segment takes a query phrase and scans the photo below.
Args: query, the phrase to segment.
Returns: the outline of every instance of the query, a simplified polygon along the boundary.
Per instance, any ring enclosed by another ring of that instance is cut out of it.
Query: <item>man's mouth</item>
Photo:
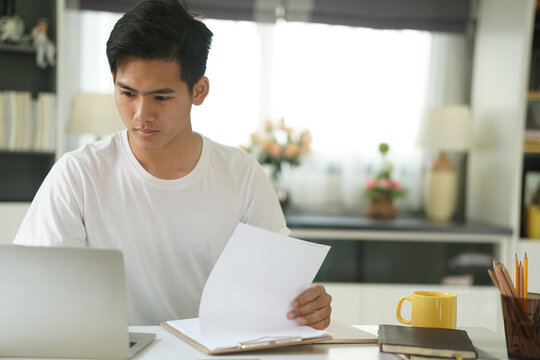
[[[135,131],[142,135],[150,135],[158,132],[157,130],[151,129],[139,128],[135,128]]]

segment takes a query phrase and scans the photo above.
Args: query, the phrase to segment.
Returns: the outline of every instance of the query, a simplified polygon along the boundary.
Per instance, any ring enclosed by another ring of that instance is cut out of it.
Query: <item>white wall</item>
[[[540,240],[526,240],[519,242],[518,258],[522,259],[525,252],[527,253],[528,259],[528,292],[540,293]]]
[[[411,295],[413,291],[420,291],[424,290],[449,292],[457,295],[457,327],[483,327],[498,333],[503,333],[502,313],[499,290],[493,286],[446,286],[426,284],[383,284],[325,283],[328,293],[333,296],[332,309],[332,321],[343,324],[399,324],[396,319],[396,307],[399,299],[403,296]],[[410,319],[410,302],[404,302],[402,316]]]
[[[13,240],[24,217],[29,206],[29,203],[0,203],[0,244],[11,243]]]
[[[473,76],[471,100],[475,145],[470,154],[467,195],[467,218],[518,229],[520,180],[528,71],[535,0],[488,0],[479,3],[473,65]]]

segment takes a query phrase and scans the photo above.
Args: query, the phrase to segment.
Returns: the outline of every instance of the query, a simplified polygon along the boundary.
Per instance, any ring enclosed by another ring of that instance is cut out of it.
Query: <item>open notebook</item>
[[[205,285],[200,303],[199,318],[169,321],[162,323],[164,327],[203,351],[212,354],[219,354],[309,343],[331,339],[325,331],[318,331],[306,326],[299,326],[297,320],[287,320],[286,315],[292,308],[290,304],[296,296],[309,287],[328,252],[330,247],[281,235],[245,224],[239,224],[230,239],[215,265]]]

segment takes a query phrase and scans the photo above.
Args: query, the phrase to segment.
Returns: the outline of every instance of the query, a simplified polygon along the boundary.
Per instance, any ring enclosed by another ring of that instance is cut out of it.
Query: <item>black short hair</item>
[[[144,0],[123,15],[115,25],[107,42],[107,47],[106,51],[111,71],[116,74],[118,64],[124,56],[133,56],[148,59],[176,60],[179,64],[181,78],[192,92],[194,84],[205,74],[206,64],[213,34],[204,24],[188,11],[187,6],[177,0]]]

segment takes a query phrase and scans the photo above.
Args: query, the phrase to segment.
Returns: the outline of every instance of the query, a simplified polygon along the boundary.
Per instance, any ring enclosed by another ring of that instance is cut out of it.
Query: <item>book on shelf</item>
[[[6,103],[7,109],[7,127],[6,132],[9,134],[6,146],[8,150],[16,150],[17,137],[18,131],[18,117],[17,92],[13,91],[6,92],[7,99]]]
[[[55,137],[56,99],[54,94],[50,93],[39,93],[37,99],[33,99],[30,92],[18,91],[4,91],[0,93],[0,150],[17,151],[28,151],[49,152],[54,150]]]
[[[4,92],[0,92],[0,149],[4,148],[6,134],[5,133],[6,129],[5,120],[5,110],[6,108],[4,104],[5,100]]]
[[[379,327],[379,346],[381,352],[399,354],[410,356],[438,357],[451,359],[458,355],[464,359],[477,359],[477,353],[466,331],[455,329],[415,327],[381,324]]]

